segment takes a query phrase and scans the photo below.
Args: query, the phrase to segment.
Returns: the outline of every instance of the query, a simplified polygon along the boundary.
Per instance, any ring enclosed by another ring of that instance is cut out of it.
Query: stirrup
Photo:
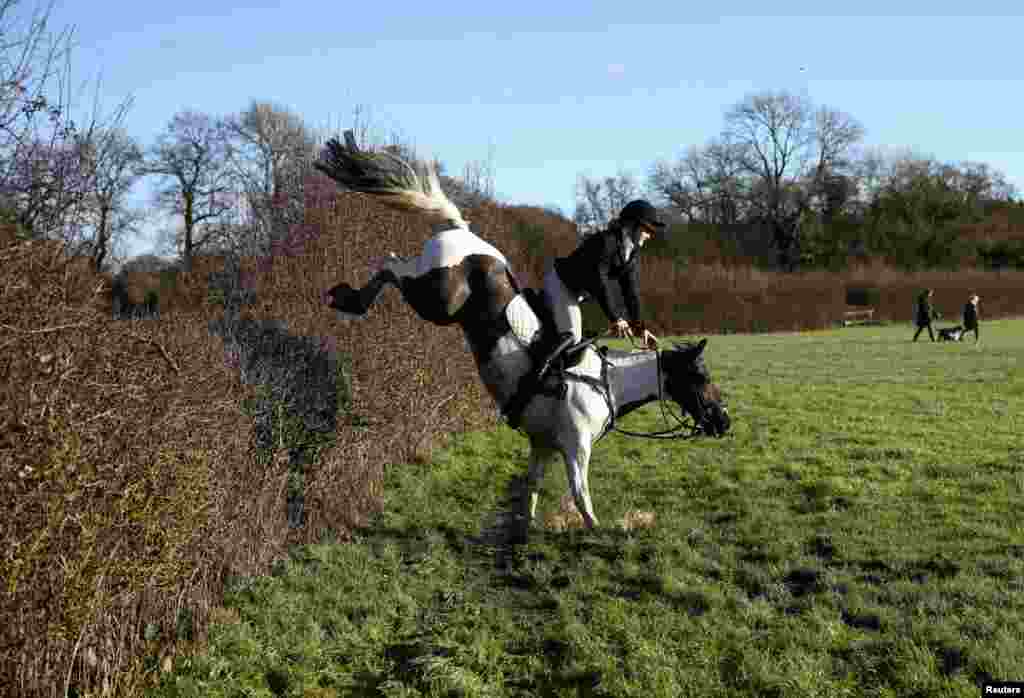
[[[561,333],[558,337],[558,342],[555,347],[544,360],[536,374],[536,380],[539,385],[546,376],[555,360],[563,355],[565,351],[575,343],[575,339],[573,333]]]

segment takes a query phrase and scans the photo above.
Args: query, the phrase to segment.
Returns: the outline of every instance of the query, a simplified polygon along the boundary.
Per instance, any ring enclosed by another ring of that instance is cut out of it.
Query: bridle
[[[646,433],[628,431],[615,426],[614,421],[614,405],[612,409],[609,423],[604,433],[612,431],[629,436],[654,439],[692,439],[703,434],[708,426],[710,412],[700,391],[695,389],[693,393],[702,414],[700,421],[692,417],[693,425],[689,424],[666,407],[666,402],[662,387],[662,352],[658,350],[643,349],[647,351],[655,351],[656,355],[658,394],[658,400],[664,423],[669,424],[668,416],[671,415],[677,425],[661,431]],[[604,355],[599,352],[602,362],[611,363]],[[638,348],[633,337],[629,337],[634,348]],[[610,388],[606,383],[606,390],[611,394]],[[683,433],[685,429],[689,429],[689,433]]]

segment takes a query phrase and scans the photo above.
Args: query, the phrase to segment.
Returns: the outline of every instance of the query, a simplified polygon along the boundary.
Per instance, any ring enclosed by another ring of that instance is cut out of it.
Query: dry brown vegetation
[[[360,280],[370,256],[390,247],[403,253],[423,240],[422,222],[395,217],[361,197],[348,198],[344,226],[335,206],[323,206],[323,218],[310,224],[333,230],[291,256],[283,254],[268,268],[246,267],[260,302],[245,311],[254,319],[285,318],[289,334],[329,338],[332,351],[351,354],[353,411],[368,417],[364,426],[339,424],[336,445],[308,468],[304,479],[306,526],[289,532],[284,501],[288,453],[262,458],[253,448],[253,422],[239,407],[254,394],[227,360],[224,343],[207,328],[224,310],[208,300],[204,275],[218,260],[202,260],[161,294],[161,320],[114,321],[110,314],[110,280],[65,259],[59,244],[20,240],[8,229],[0,246],[3,398],[0,456],[8,494],[2,529],[4,570],[2,682],[26,695],[50,695],[66,688],[136,693],[173,653],[203,639],[210,609],[215,608],[229,575],[263,573],[288,543],[316,539],[328,528],[343,536],[380,506],[380,478],[384,464],[426,454],[434,436],[468,424],[483,426],[493,419],[458,331],[430,326],[417,319],[391,292],[365,323],[343,329],[321,303],[320,292],[343,278]],[[133,297],[148,285],[141,276],[133,280]]]
[[[740,332],[794,331],[834,327],[846,308],[846,288],[877,288],[879,298],[875,318],[884,322],[910,322],[913,318],[914,300],[923,288],[934,288],[936,307],[946,319],[956,322],[970,294],[977,293],[982,299],[981,310],[983,319],[1024,315],[1024,272],[978,270],[903,272],[873,262],[843,272],[811,271],[793,274],[759,270],[750,266],[731,266],[720,263],[697,264],[681,267],[667,259],[652,259],[643,261],[644,306],[652,325],[674,334]]]
[[[0,318],[3,373],[0,456],[7,505],[2,520],[4,596],[2,601],[3,669],[0,683],[23,695],[53,695],[71,686],[116,687],[118,693],[131,691],[142,679],[145,660],[166,653],[176,638],[201,640],[206,612],[216,603],[226,572],[257,572],[282,551],[285,531],[276,513],[284,470],[275,464],[255,464],[246,445],[251,427],[236,405],[247,391],[223,364],[221,349],[205,329],[210,308],[199,307],[175,317],[173,323],[116,323],[102,306],[102,279],[65,264],[58,244],[17,240],[5,229],[0,248]]]

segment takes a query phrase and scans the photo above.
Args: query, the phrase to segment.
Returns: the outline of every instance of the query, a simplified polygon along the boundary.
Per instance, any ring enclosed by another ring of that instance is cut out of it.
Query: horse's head
[[[721,437],[729,430],[731,421],[726,408],[722,402],[719,387],[712,383],[702,355],[707,343],[706,338],[697,343],[682,343],[674,342],[674,348],[661,352],[661,360],[664,373],[664,389],[673,400],[694,419],[698,432]]]

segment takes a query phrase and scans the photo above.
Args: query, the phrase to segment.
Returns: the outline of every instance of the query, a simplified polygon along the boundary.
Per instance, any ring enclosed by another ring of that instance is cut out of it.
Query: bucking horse
[[[702,358],[707,342],[675,343],[671,349],[631,353],[595,347],[593,338],[573,346],[560,345],[556,356],[539,356],[535,350],[546,332],[555,332],[542,292],[521,288],[505,255],[472,231],[456,206],[445,196],[432,165],[414,160],[411,164],[388,150],[360,150],[351,131],[344,132],[345,144],[331,138],[325,145],[315,166],[346,189],[374,195],[392,208],[423,213],[433,220],[432,233],[417,258],[385,257],[368,283],[359,289],[342,282],[324,294],[324,300],[346,321],[366,314],[385,285],[395,285],[405,302],[424,320],[442,326],[458,324],[474,357],[481,379],[507,420],[527,435],[530,442],[529,468],[521,512],[527,524],[535,518],[538,491],[547,463],[558,453],[564,459],[570,491],[587,528],[597,525],[589,491],[588,470],[593,444],[613,428],[616,419],[643,405],[667,396],[694,420],[691,435],[725,435],[731,420]],[[540,361],[549,364],[556,357],[560,368],[528,387],[524,379]]]

